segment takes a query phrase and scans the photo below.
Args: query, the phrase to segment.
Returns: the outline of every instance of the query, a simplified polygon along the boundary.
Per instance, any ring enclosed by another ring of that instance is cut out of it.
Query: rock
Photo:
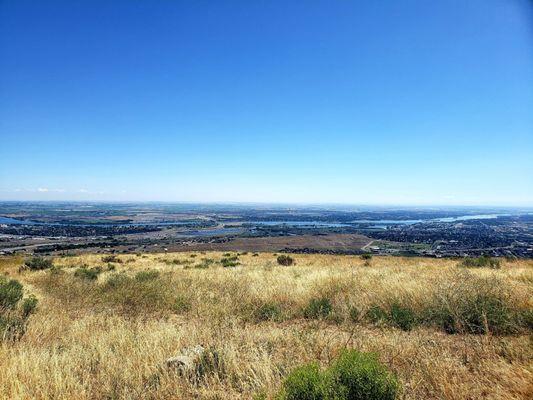
[[[198,345],[193,347],[183,349],[180,355],[173,357],[167,359],[165,363],[168,368],[176,371],[181,374],[185,374],[194,372],[199,362],[201,355],[205,352],[204,346]]]
[[[166,362],[167,367],[170,368],[185,372],[185,371],[192,370],[195,364],[194,360],[192,357],[188,356],[175,356],[177,357],[172,357],[167,359]]]

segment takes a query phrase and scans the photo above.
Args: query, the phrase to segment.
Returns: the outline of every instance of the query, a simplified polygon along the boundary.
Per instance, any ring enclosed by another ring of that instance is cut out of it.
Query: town
[[[430,208],[380,208],[337,206],[326,207],[283,205],[216,205],[153,203],[126,204],[104,203],[60,203],[2,202],[0,206],[0,252],[4,254],[23,252],[50,254],[69,252],[95,251],[124,253],[142,251],[181,251],[198,249],[223,250],[281,251],[303,253],[356,254],[368,253],[407,256],[460,257],[487,255],[497,257],[533,258],[533,214],[527,209]]]

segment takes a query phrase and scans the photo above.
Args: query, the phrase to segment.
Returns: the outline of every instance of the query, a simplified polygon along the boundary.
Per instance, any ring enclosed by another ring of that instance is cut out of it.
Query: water
[[[218,229],[213,229],[199,230],[183,232],[182,231],[181,235],[186,236],[215,236],[233,234],[238,234],[243,232],[243,229],[239,228],[216,228]]]
[[[348,223],[340,223],[316,221],[295,221],[291,220],[273,221],[246,221],[245,223],[250,225],[277,226],[290,226],[304,228],[315,228],[319,227],[326,228],[331,228],[348,227],[354,224],[372,224],[372,227],[379,227],[395,225],[409,225],[426,222],[453,222],[473,220],[494,219],[504,216],[508,216],[511,214],[481,214],[477,215],[468,215],[453,217],[448,217],[424,220],[420,219],[400,220],[355,220]],[[58,223],[46,223],[12,218],[0,216],[0,224],[17,225],[65,225],[88,226],[99,226],[103,227],[120,226],[177,226],[195,223],[192,221],[187,221],[161,222],[153,221],[126,223],[111,224],[107,223],[103,224],[80,224]],[[239,230],[239,228],[224,228],[224,232],[233,229]],[[207,235],[211,232],[215,232],[218,230],[205,231]],[[203,231],[197,231],[199,235],[204,235]]]
[[[454,222],[459,221],[474,220],[491,219],[495,219],[499,217],[508,216],[510,216],[510,214],[483,214],[479,215],[471,215],[455,217],[440,218],[436,219],[436,221],[445,222]]]
[[[428,222],[453,222],[473,220],[495,219],[499,217],[508,216],[512,214],[480,214],[478,215],[468,215],[453,217],[447,217],[432,219],[424,220],[420,219],[406,220],[355,220],[351,222],[355,224],[362,223],[373,224],[372,227],[375,228],[382,228],[387,226],[396,225],[411,225],[419,223]]]
[[[304,228],[323,227],[344,227],[349,226],[348,224],[338,223],[333,223],[318,221],[294,221],[288,220],[284,221],[249,221],[245,223],[253,225],[278,226],[283,225],[292,226]]]
[[[187,221],[161,222],[156,221],[152,221],[125,223],[106,223],[84,224],[80,224],[76,223],[74,224],[66,222],[61,223],[59,222],[40,222],[20,219],[16,219],[7,217],[0,216],[0,224],[15,225],[51,225],[58,226],[56,225],[67,226],[94,227],[113,227],[136,226],[178,226],[192,224],[195,222]]]
[[[415,220],[355,220],[350,222],[356,224],[361,223],[379,225],[410,225],[418,223],[424,222],[424,220],[419,219]]]
[[[0,216],[0,224],[17,225],[33,225],[37,223],[35,222],[26,220],[22,220],[6,217]]]

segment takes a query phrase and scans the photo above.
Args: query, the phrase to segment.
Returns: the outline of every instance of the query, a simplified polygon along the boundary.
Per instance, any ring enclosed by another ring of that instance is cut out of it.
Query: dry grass
[[[30,319],[27,331],[20,341],[0,343],[0,399],[91,399],[250,398],[259,394],[273,396],[290,370],[303,363],[315,360],[325,365],[346,347],[379,353],[381,361],[397,374],[403,388],[401,397],[407,399],[528,399],[533,395],[533,376],[531,330],[524,316],[533,309],[533,261],[502,262],[502,269],[466,270],[457,266],[458,261],[415,258],[374,257],[367,267],[358,256],[294,255],[296,266],[278,266],[275,255],[268,253],[239,255],[239,266],[225,268],[218,262],[225,257],[221,252],[197,253],[195,258],[189,253],[132,255],[120,255],[121,263],[114,263],[111,269],[100,254],[58,258],[54,262],[61,271],[18,272],[22,259],[0,258],[0,271],[22,282],[27,290],[39,298],[38,310]],[[476,301],[475,293],[495,296],[511,319],[503,325],[491,325],[490,317],[482,319],[485,335],[447,334],[432,311],[445,309],[460,316],[466,300]],[[188,380],[162,368],[164,360],[179,353],[182,348],[199,344],[216,349],[225,363],[198,381]],[[374,324],[364,317],[373,306],[387,310],[396,303],[411,310],[418,318],[410,332],[393,327],[389,322]],[[306,306],[316,298],[328,298],[333,311],[323,319],[304,318]],[[81,266],[101,269],[96,280],[85,279],[74,272]],[[156,274],[137,274],[143,271],[160,271]]]

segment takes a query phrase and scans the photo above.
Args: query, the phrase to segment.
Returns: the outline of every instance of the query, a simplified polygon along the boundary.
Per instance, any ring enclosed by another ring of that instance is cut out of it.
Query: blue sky
[[[355,1],[44,1],[6,0],[0,1],[0,200],[110,200],[237,201],[376,204],[533,205],[533,3],[527,0]]]

